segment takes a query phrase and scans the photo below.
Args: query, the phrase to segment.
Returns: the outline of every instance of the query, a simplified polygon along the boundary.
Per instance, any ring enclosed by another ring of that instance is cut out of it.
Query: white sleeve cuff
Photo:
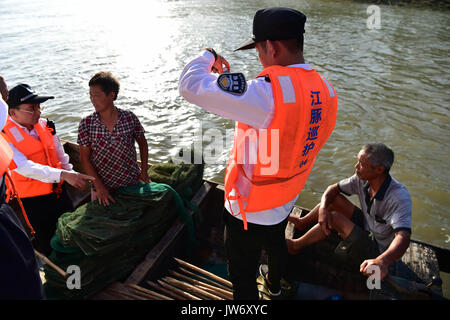
[[[61,178],[60,178],[62,170],[39,164],[29,160],[27,160],[22,166],[15,169],[16,172],[28,178],[38,180],[42,182],[49,183],[56,183],[60,182]]]

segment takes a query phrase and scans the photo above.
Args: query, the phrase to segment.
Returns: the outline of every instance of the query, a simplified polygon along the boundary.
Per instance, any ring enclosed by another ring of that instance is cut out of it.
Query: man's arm
[[[10,144],[13,151],[13,160],[17,167],[14,170],[18,173],[28,178],[38,180],[42,182],[49,183],[57,183],[63,180],[75,187],[79,189],[85,188],[86,179],[93,182],[94,178],[71,170],[69,171],[63,169],[59,169],[37,163],[27,159],[23,154],[14,147],[14,145]]]
[[[70,158],[65,151],[59,138],[57,134],[53,135],[54,143],[58,159],[61,163],[63,169],[68,171],[72,171],[73,167],[73,165],[69,162]]]
[[[401,230],[396,232],[393,240],[387,250],[374,259],[365,260],[360,267],[360,272],[367,276],[372,274],[367,272],[370,265],[376,265],[380,267],[381,274],[380,275],[382,280],[388,273],[388,268],[390,264],[401,258],[407,249],[409,245],[410,241],[410,232],[405,230]]]
[[[8,95],[9,93],[7,85],[5,80],[0,74],[0,95],[5,102],[8,100]]]
[[[201,107],[206,110],[224,117],[230,119],[242,122],[254,127],[261,128],[268,128],[273,118],[274,108],[274,103],[271,84],[262,78],[259,78],[246,82],[247,88],[243,94],[239,95],[234,95],[221,89],[217,82],[218,76],[211,74],[211,69],[217,62],[213,54],[206,49],[202,54],[186,65],[179,79],[179,92],[187,101]]]
[[[147,183],[148,183],[152,182],[148,176],[148,144],[144,134],[139,137],[135,139],[138,144],[139,149],[140,153],[141,167],[141,172],[139,178],[141,180]]]
[[[13,160],[16,166],[15,171],[20,174],[28,178],[38,180],[47,183],[56,183],[60,182],[61,178],[61,174],[62,170],[45,165],[34,162],[30,160],[22,153],[11,143],[9,143],[13,151]]]
[[[114,200],[105,186],[102,182],[97,173],[90,160],[90,155],[91,151],[90,147],[80,145],[80,160],[83,168],[86,173],[94,178],[93,184],[95,185],[96,193],[99,203],[105,206],[109,206],[110,202],[115,202]]]

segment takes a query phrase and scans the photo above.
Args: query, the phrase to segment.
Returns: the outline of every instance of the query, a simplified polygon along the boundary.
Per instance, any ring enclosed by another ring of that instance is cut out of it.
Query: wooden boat
[[[294,295],[289,299],[323,299],[334,297],[341,299],[442,299],[442,283],[439,278],[440,272],[450,273],[450,250],[438,247],[416,240],[412,240],[408,249],[399,263],[402,267],[398,275],[382,281],[383,285],[380,290],[368,290],[363,276],[348,273],[337,265],[321,260],[321,246],[311,253],[302,257],[300,264],[291,258],[290,270],[300,270],[294,282]],[[186,253],[187,230],[181,221],[177,220],[154,247],[150,248],[144,259],[124,281],[113,283],[95,295],[92,299],[142,299],[145,294],[141,295],[132,287],[153,290],[148,281],[155,282],[168,275],[169,270],[173,270],[178,266],[174,258],[181,258],[188,262],[226,278],[226,259],[223,243],[223,226],[222,217],[224,193],[223,186],[217,182],[206,180],[191,201],[201,209],[201,222],[196,225],[196,237],[200,245],[191,253]],[[83,172],[79,160],[78,145],[65,141],[64,146],[76,171]],[[76,206],[89,200],[89,194],[69,187],[70,195]],[[286,237],[292,238],[298,236],[293,225],[289,223],[286,230]],[[307,209],[295,205],[292,214],[302,216],[308,213]],[[261,263],[265,263],[267,258],[264,253],[261,258]],[[198,214],[188,209],[190,214]]]

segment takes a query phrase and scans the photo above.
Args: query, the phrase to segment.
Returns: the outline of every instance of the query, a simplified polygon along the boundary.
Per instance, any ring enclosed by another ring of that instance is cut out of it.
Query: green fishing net
[[[186,224],[191,238],[194,234],[194,224],[191,216],[186,212],[186,207],[197,210],[189,201],[202,184],[203,165],[160,163],[149,168],[150,184],[141,183],[120,189],[113,195],[115,202],[106,208],[96,202],[90,202],[78,207],[75,211],[65,213],[59,218],[56,231],[51,243],[53,250],[49,259],[65,271],[71,265],[79,266],[81,273],[81,289],[69,289],[65,279],[49,266],[44,267],[46,282],[44,286],[48,299],[88,299],[112,282],[125,279],[143,259],[148,251],[157,243],[178,217]]]

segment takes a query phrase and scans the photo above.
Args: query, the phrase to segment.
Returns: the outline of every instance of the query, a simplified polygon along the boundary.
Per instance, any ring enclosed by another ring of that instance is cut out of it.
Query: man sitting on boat
[[[402,257],[409,245],[411,232],[411,200],[408,190],[401,184],[389,175],[389,171],[393,163],[394,157],[393,151],[383,144],[379,143],[365,145],[359,153],[354,175],[328,187],[322,197],[321,202],[306,217],[296,217],[291,215],[289,219],[298,230],[302,230],[315,223],[313,227],[301,237],[296,239],[286,239],[289,253],[296,254],[305,247],[323,240],[329,236],[332,230],[336,231],[342,239],[334,251],[337,256],[345,258],[345,262],[356,268],[364,275],[369,276],[378,265],[381,280],[387,275],[389,266]],[[358,194],[361,210],[348,200],[343,194],[347,195]]]
[[[19,84],[10,90],[7,102],[9,109],[9,117],[3,129],[3,136],[9,143],[13,151],[13,160],[9,167],[12,171],[12,178],[18,195],[22,200],[23,205],[32,225],[37,231],[37,249],[46,255],[51,253],[50,241],[55,231],[57,220],[62,213],[73,210],[72,203],[61,182],[65,181],[77,188],[83,188],[88,180],[92,181],[95,178],[72,171],[72,166],[69,162],[69,156],[65,153],[54,127],[51,122],[40,118],[41,112],[41,103],[53,98],[52,96],[38,96],[28,84]]]

